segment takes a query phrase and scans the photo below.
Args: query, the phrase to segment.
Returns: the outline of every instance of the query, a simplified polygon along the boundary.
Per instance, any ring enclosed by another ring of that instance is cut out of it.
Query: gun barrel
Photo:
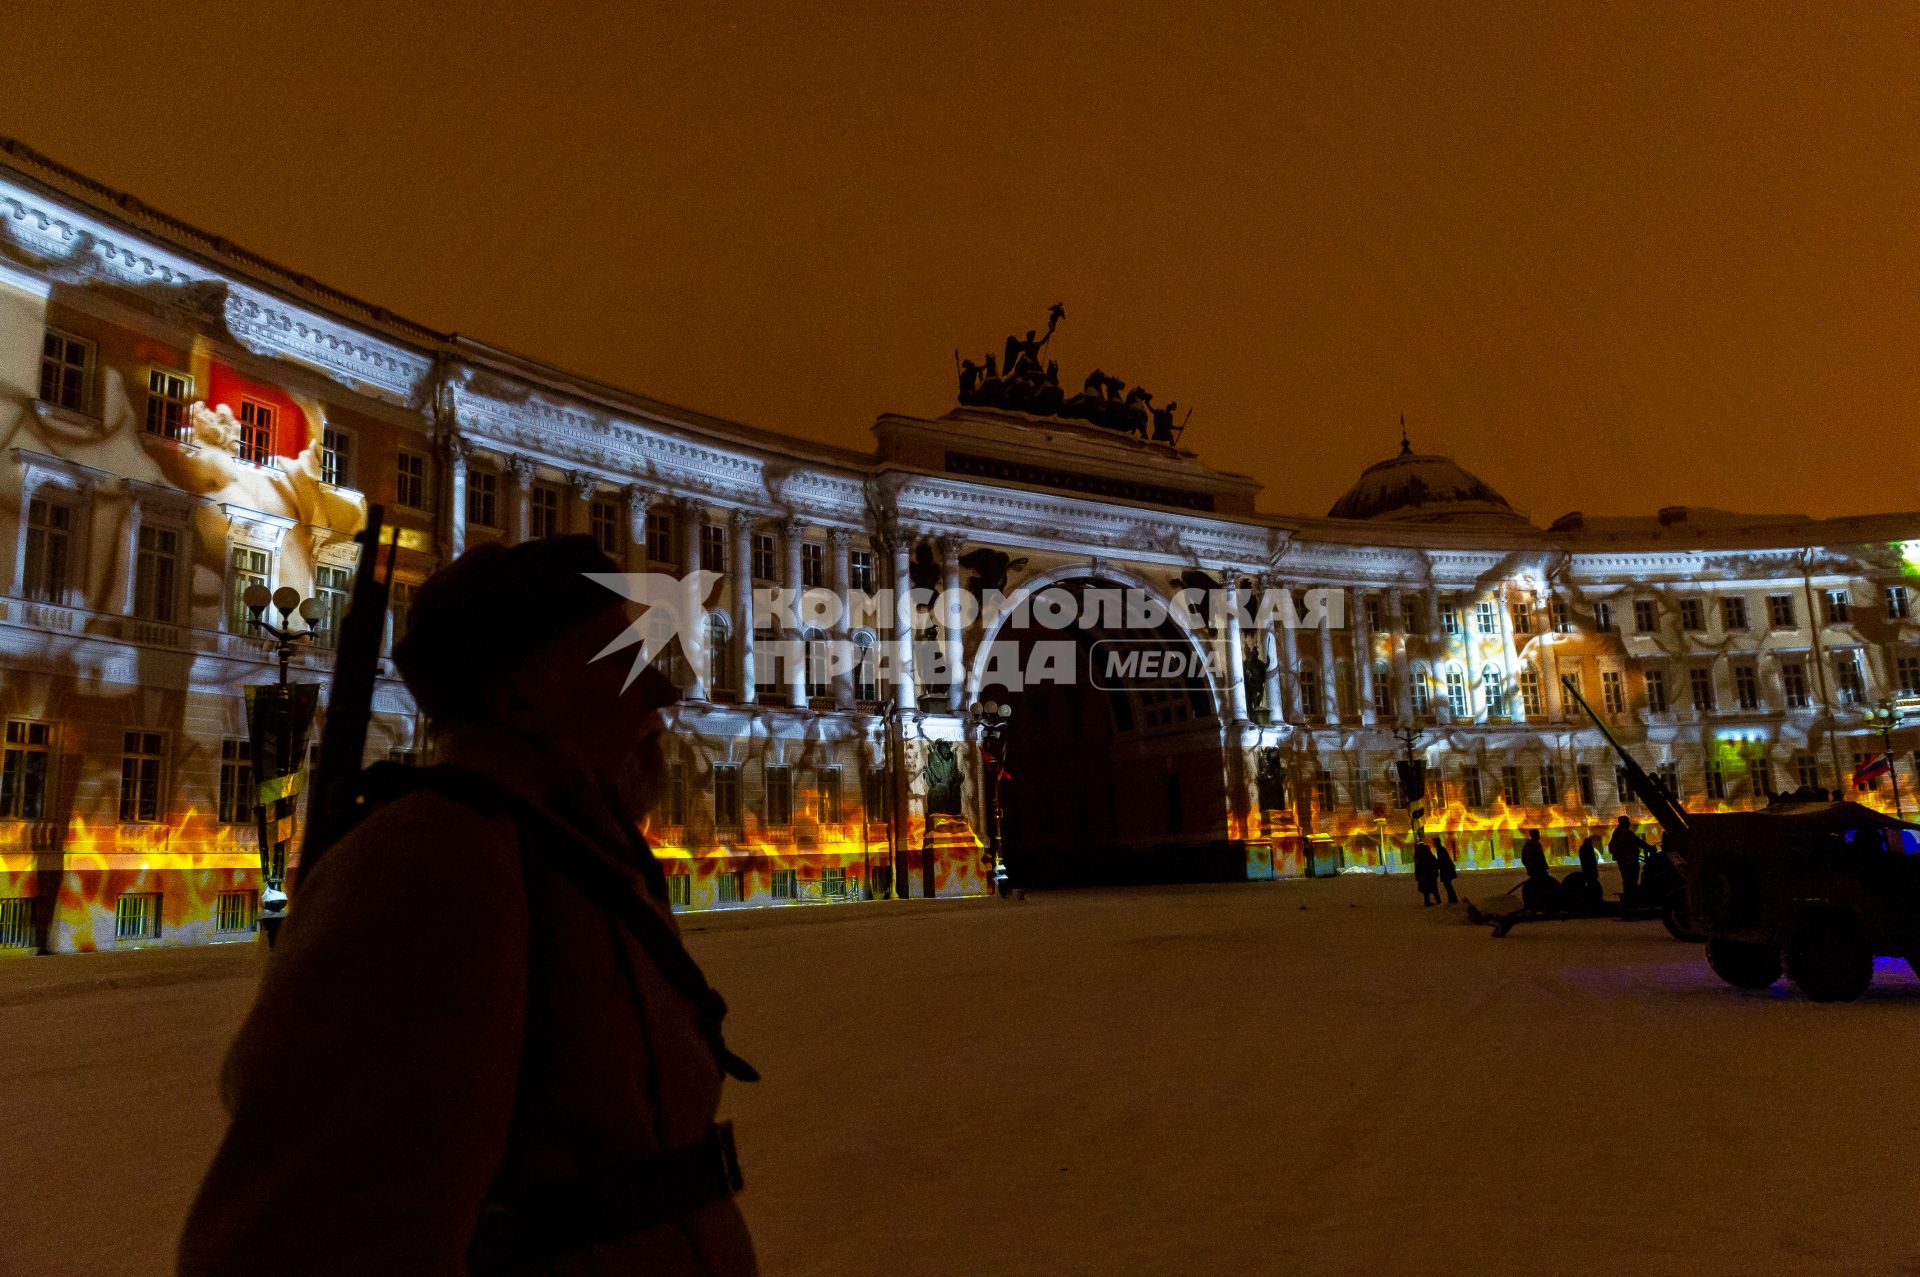
[[[1619,758],[1622,770],[1630,788],[1664,830],[1671,833],[1682,833],[1689,827],[1686,814],[1672,794],[1642,767],[1580,692],[1570,679],[1562,678],[1563,689],[1586,713]]]

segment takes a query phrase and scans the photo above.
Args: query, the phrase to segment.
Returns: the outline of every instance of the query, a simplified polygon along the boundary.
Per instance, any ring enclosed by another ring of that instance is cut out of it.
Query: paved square
[[[1044,894],[1022,903],[976,901],[689,917],[692,947],[734,1006],[728,1038],[767,1078],[729,1091],[749,1180],[744,1204],[768,1273],[1867,1273],[1913,1271],[1920,1254],[1911,1220],[1920,1117],[1910,1074],[1920,1039],[1920,981],[1884,962],[1866,999],[1841,1007],[1728,989],[1656,925],[1593,921],[1522,929],[1502,942],[1420,907],[1410,879],[1321,881]],[[222,1042],[246,1004],[256,954],[231,951],[31,961],[0,966],[1,1077],[15,1104],[0,1141],[12,1188],[0,1198],[0,1272],[160,1272],[181,1212],[219,1131],[213,1075]],[[1498,895],[1512,876],[1463,878],[1468,896]]]

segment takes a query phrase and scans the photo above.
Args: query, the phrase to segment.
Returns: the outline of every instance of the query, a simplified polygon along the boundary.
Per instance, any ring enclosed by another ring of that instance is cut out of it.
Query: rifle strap
[[[671,986],[691,1005],[718,1066],[728,1076],[745,1083],[759,1080],[758,1071],[726,1047],[721,1026],[727,1011],[725,1000],[715,991],[671,924],[648,899],[644,878],[623,865],[594,851],[592,838],[578,828],[475,771],[446,764],[422,767],[379,763],[364,771],[362,792],[368,805],[386,802],[418,790],[429,790],[483,813],[511,818],[520,832],[523,856],[538,856],[614,919],[640,946]],[[637,849],[652,856],[642,837],[631,838]]]

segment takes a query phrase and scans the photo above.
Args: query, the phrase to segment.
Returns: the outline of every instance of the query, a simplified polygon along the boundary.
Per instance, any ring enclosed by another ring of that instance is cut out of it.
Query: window
[[[804,652],[804,675],[807,694],[809,698],[827,697],[831,691],[828,671],[831,655],[830,645],[825,634],[817,628],[808,628],[803,632]]]
[[[1299,673],[1299,687],[1302,716],[1309,719],[1321,716],[1321,700],[1322,688],[1317,669],[1310,665],[1301,665]]]
[[[345,567],[322,565],[315,569],[315,599],[320,605],[320,613],[312,623],[315,644],[330,649],[337,645],[340,626],[346,610],[351,584],[350,572]]]
[[[852,588],[871,594],[875,589],[875,574],[873,553],[869,550],[857,550],[850,551],[850,584]]]
[[[765,823],[770,828],[783,828],[793,824],[793,784],[791,767],[783,765],[768,765],[765,769]]]
[[[192,393],[192,380],[183,374],[163,369],[149,369],[145,429],[150,433],[174,440],[183,440],[188,434],[188,411]]]
[[[1460,620],[1458,608],[1450,603],[1441,605],[1440,614],[1441,624],[1443,632],[1448,635],[1456,635],[1460,633]]]
[[[416,586],[406,582],[396,581],[391,584],[389,599],[389,612],[391,627],[391,643],[397,645],[407,632]]]
[[[1920,695],[1920,657],[1910,656],[1898,656],[1895,661],[1896,694],[1908,696]]]
[[[1520,768],[1516,766],[1504,766],[1501,775],[1501,800],[1509,806],[1519,806],[1522,801],[1520,790],[1521,782]]]
[[[1758,710],[1760,706],[1757,671],[1753,665],[1748,663],[1740,663],[1733,666],[1734,684],[1737,704],[1741,710],[1750,711]]]
[[[1426,632],[1425,612],[1421,601],[1416,598],[1408,597],[1403,599],[1403,616],[1405,629],[1408,634],[1420,634]]]
[[[1657,631],[1658,627],[1657,609],[1655,600],[1648,598],[1636,598],[1633,602],[1634,619],[1636,632],[1649,633]]]
[[[1752,797],[1759,798],[1769,795],[1772,786],[1770,770],[1767,758],[1760,756],[1748,758],[1746,765]]]
[[[500,527],[498,501],[499,477],[494,471],[469,468],[466,478],[466,494],[467,498],[466,519],[469,524],[487,528]]]
[[[793,900],[797,898],[797,871],[790,869],[774,869],[771,874],[770,894],[775,899]]]
[[[1553,763],[1547,762],[1541,765],[1540,776],[1541,801],[1543,806],[1554,806],[1563,801],[1558,782],[1557,769]]]
[[[252,400],[243,398],[240,409],[240,432],[238,456],[241,461],[260,466],[268,466],[275,451],[275,411],[271,406]]]
[[[1676,801],[1684,801],[1684,795],[1679,782],[1677,765],[1673,762],[1664,762],[1655,767],[1655,776],[1669,795]],[[1623,792],[1622,799],[1623,804],[1627,799]]]
[[[683,908],[689,907],[691,902],[691,875],[687,873],[666,874],[669,904],[674,907]]]
[[[854,638],[858,654],[858,662],[855,672],[856,700],[871,702],[879,700],[877,642],[873,634],[863,631]]]
[[[226,824],[245,824],[253,819],[253,783],[249,741],[229,738],[222,740],[218,795],[218,820]]]
[[[775,580],[778,574],[773,536],[769,534],[755,533],[751,539],[751,570],[754,580],[771,581]]]
[[[1749,629],[1746,599],[1742,596],[1729,595],[1722,598],[1722,619],[1725,630],[1729,632],[1742,632]]]
[[[1792,708],[1806,708],[1810,703],[1809,687],[1804,663],[1800,661],[1788,661],[1780,664],[1784,695],[1787,705]]]
[[[1457,667],[1449,667],[1446,673],[1446,692],[1450,714],[1457,719],[1465,719],[1470,713],[1464,673]]]
[[[1797,785],[1804,787],[1822,787],[1818,758],[1814,754],[1800,753],[1795,756],[1795,770]]]
[[[1409,689],[1412,712],[1417,717],[1427,717],[1432,713],[1430,688],[1427,674],[1423,671],[1415,671],[1412,676]]]
[[[1705,628],[1702,600],[1694,598],[1680,600],[1680,621],[1682,629],[1691,632],[1702,632]]]
[[[675,761],[668,764],[664,810],[667,825],[682,828],[686,823],[686,770],[683,762]]]
[[[891,803],[889,777],[883,768],[870,768],[864,773],[863,786],[863,798],[865,818],[870,821],[885,821],[890,819]]]
[[[1511,610],[1512,625],[1515,633],[1524,635],[1532,633],[1532,608],[1527,600],[1516,601]]]
[[[722,613],[709,613],[706,621],[707,655],[709,665],[707,682],[710,689],[733,690],[734,684],[730,642],[731,626],[729,621]]]
[[[1576,780],[1580,804],[1590,807],[1595,805],[1595,790],[1592,764],[1579,762],[1576,766]]]
[[[598,548],[611,558],[618,560],[623,552],[623,539],[621,535],[618,504],[615,499],[595,498],[589,502],[589,530]]]
[[[1365,767],[1358,767],[1354,769],[1352,793],[1353,806],[1356,810],[1370,811],[1372,807],[1370,792],[1370,770]]]
[[[817,785],[815,819],[819,824],[830,825],[838,823],[841,818],[841,770],[836,767],[820,769],[817,774]]]
[[[115,940],[137,940],[158,938],[161,933],[161,893],[129,893],[119,896],[116,903]]]
[[[1793,596],[1789,594],[1769,594],[1768,599],[1769,627],[1776,630],[1796,628],[1797,623]]]
[[[129,731],[124,733],[119,809],[119,818],[122,823],[149,823],[160,818],[160,795],[164,757],[164,736],[159,732]]]
[[[1613,632],[1615,628],[1613,619],[1612,606],[1610,602],[1601,601],[1594,604],[1594,625],[1597,632]]]
[[[396,504],[418,510],[427,509],[427,458],[421,454],[401,450],[396,458]]]
[[[215,905],[215,932],[221,934],[237,934],[250,933],[256,930],[258,914],[258,895],[252,891],[242,890],[222,892],[217,895]]]
[[[725,529],[721,525],[703,524],[700,530],[700,568],[711,572],[722,573],[726,571]]]
[[[1604,709],[1608,714],[1617,714],[1625,713],[1626,703],[1623,672],[1616,670],[1603,670],[1601,676]]]
[[[82,414],[89,410],[94,345],[84,339],[49,328],[45,333],[40,370],[39,399],[44,402]]]
[[[1369,633],[1380,633],[1383,626],[1383,611],[1380,598],[1376,595],[1368,594],[1364,600],[1364,612]]]
[[[1644,673],[1647,707],[1649,713],[1667,713],[1669,708],[1669,699],[1664,670],[1658,669],[1647,669]]]
[[[1880,752],[1875,750],[1861,751],[1853,750],[1854,771],[1857,773],[1861,767],[1882,757]],[[1884,777],[1877,775],[1866,781],[1866,787],[1875,792],[1879,792]]]
[[[1480,769],[1476,766],[1469,765],[1462,768],[1462,801],[1468,808],[1480,808],[1483,803]]]
[[[821,895],[826,898],[837,899],[845,899],[849,894],[849,885],[845,868],[822,868],[820,882]]]
[[[740,903],[743,899],[743,873],[736,872],[722,872],[715,875],[716,903],[725,904]]]
[[[1910,597],[1907,587],[1899,585],[1886,586],[1884,590],[1886,618],[1890,620],[1903,620],[1910,619],[1911,613]]]
[[[1823,592],[1824,614],[1825,623],[1830,625],[1848,623],[1850,619],[1850,591],[1845,588],[1827,590]]]
[[[245,604],[244,597],[246,590],[253,585],[267,586],[269,582],[269,554],[263,550],[238,545],[232,547],[230,553],[230,589],[228,615],[229,631],[235,634],[251,633],[249,623],[251,615]]]
[[[1317,812],[1324,814],[1334,810],[1337,802],[1334,782],[1330,771],[1325,769],[1317,769],[1312,785],[1312,801]],[[1168,780],[1178,782],[1178,773],[1169,773]],[[1170,785],[1169,790],[1170,797],[1178,792],[1176,787]],[[1177,797],[1170,800],[1177,803]]]
[[[1705,790],[1708,798],[1718,800],[1726,798],[1726,787],[1724,774],[1718,762],[1710,760],[1705,767]]]
[[[1858,654],[1852,650],[1841,650],[1834,653],[1837,702],[1842,705],[1857,705],[1864,701],[1864,688]]]
[[[1476,604],[1475,615],[1476,631],[1483,635],[1493,635],[1499,632],[1497,605],[1493,600],[1483,599]]]
[[[1541,679],[1538,670],[1530,664],[1522,668],[1518,677],[1518,681],[1522,702],[1523,713],[1529,717],[1543,716],[1544,710]]]
[[[663,564],[676,564],[677,560],[674,544],[675,521],[670,511],[656,509],[650,509],[647,518],[648,557],[651,562]]]
[[[529,490],[528,519],[528,539],[542,539],[556,536],[559,531],[559,490],[551,485],[533,484]]]
[[[180,537],[179,530],[144,523],[138,530],[133,612],[136,617],[156,622],[174,623],[178,616]]]
[[[68,505],[37,497],[30,500],[26,543],[25,590],[27,599],[58,604],[66,602],[72,572],[74,509]]]
[[[32,897],[11,897],[0,900],[0,949],[34,947],[37,942],[33,925]]]
[[[1576,671],[1561,674],[1561,681],[1563,688],[1571,694],[1576,695],[1582,694],[1583,688],[1581,673]]]
[[[1689,684],[1692,708],[1700,713],[1711,712],[1714,708],[1714,695],[1712,673],[1708,668],[1697,667],[1689,670]]]
[[[1508,711],[1507,700],[1502,670],[1489,664],[1483,669],[1482,682],[1487,714],[1490,718],[1506,717]]]
[[[352,435],[336,426],[326,425],[322,431],[321,478],[324,483],[339,487],[353,487],[352,454]]]
[[[816,542],[806,541],[801,544],[801,584],[804,589],[822,588],[825,583],[824,558],[825,546]]]
[[[1389,667],[1383,662],[1376,662],[1374,666],[1373,683],[1373,706],[1376,717],[1383,720],[1391,717],[1393,713],[1393,689]]]
[[[51,730],[47,723],[13,718],[6,723],[4,753],[0,758],[0,818],[9,819],[38,820],[45,817]]]
[[[1570,611],[1567,603],[1563,598],[1555,597],[1550,600],[1549,609],[1551,625],[1554,632],[1563,634],[1572,632]]]
[[[714,765],[713,772],[714,823],[718,826],[736,828],[741,824],[739,765]]]

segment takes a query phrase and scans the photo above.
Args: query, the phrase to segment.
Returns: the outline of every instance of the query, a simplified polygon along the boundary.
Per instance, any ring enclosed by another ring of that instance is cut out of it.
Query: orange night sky
[[[878,412],[940,413],[953,403],[953,349],[978,357],[1064,301],[1068,313],[1051,350],[1071,386],[1095,365],[1195,409],[1187,442],[1215,464],[1257,475],[1269,510],[1321,514],[1365,463],[1392,452],[1403,410],[1417,446],[1451,452],[1543,523],[1571,509],[1627,513],[1675,503],[1822,514],[1920,508],[1911,484],[1920,328],[1920,9],[1902,5],[1141,5],[446,6],[345,1],[326,5],[39,6],[0,49],[0,131],[193,223],[427,324],[472,334],[676,403],[860,449]]]

